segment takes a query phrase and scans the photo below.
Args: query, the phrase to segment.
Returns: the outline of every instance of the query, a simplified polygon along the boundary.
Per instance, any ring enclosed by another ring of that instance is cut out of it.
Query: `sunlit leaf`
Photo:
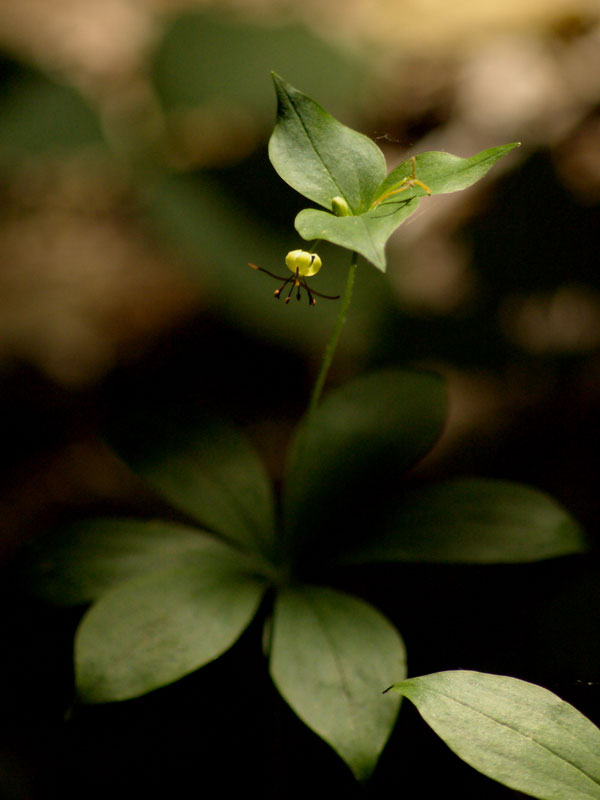
[[[358,252],[383,272],[386,268],[385,245],[389,237],[406,218],[416,210],[420,199],[415,197],[411,198],[400,196],[372,210],[356,216],[337,217],[330,213],[315,209],[305,209],[298,214],[295,220],[295,226],[299,234],[306,240],[318,239],[331,242],[347,249]]]
[[[333,117],[311,98],[296,89],[274,73],[274,79],[278,102],[278,113],[277,122],[269,143],[269,156],[275,169],[284,180],[303,195],[330,210],[332,200],[336,196],[344,198],[354,214],[368,210],[374,191],[385,175],[385,160],[379,147],[367,137],[345,126]]]
[[[215,659],[232,646],[255,614],[265,589],[263,579],[241,573],[236,565],[214,564],[208,572],[201,557],[190,556],[186,565],[155,572],[130,580],[107,593],[84,615],[75,638],[75,658],[77,690],[81,700],[91,703],[115,701],[136,697],[173,682]]]
[[[330,589],[311,587],[298,587],[283,591],[277,598],[274,613],[271,644],[270,671],[276,687],[299,717],[335,749],[359,780],[367,779],[374,768],[394,725],[399,706],[397,702],[387,703],[381,692],[390,676],[405,674],[405,652],[403,643],[397,631],[381,613],[363,601]]]
[[[278,118],[269,146],[269,154],[274,167],[283,179],[304,196],[318,203],[328,211],[305,209],[296,216],[295,225],[300,235],[307,240],[325,240],[359,253],[382,271],[386,270],[385,244],[390,235],[417,207],[420,196],[463,190],[481,179],[499,158],[519,145],[515,143],[489,149],[466,159],[443,152],[427,152],[403,162],[386,177],[384,157],[380,149],[372,140],[340,123],[311,98],[293,87],[278,76],[274,75],[278,104]],[[346,206],[347,216],[328,213],[336,210],[332,201],[339,197]]]
[[[360,546],[342,558],[345,562],[409,561],[464,563],[510,563],[529,562],[583,551],[587,548],[584,536],[578,524],[560,504],[544,493],[533,488],[505,481],[478,479],[460,479],[439,483],[401,496],[391,504],[385,522]]]
[[[408,183],[414,170],[419,180],[427,186],[432,195],[458,191],[469,187],[482,178],[499,159],[519,145],[514,143],[489,149],[466,159],[447,153],[430,151],[417,156],[414,164],[409,158],[389,174],[375,191],[366,209],[358,216],[340,217],[315,209],[305,209],[296,216],[295,225],[300,235],[307,240],[321,239],[358,252],[381,270],[386,270],[385,245],[389,237],[401,223],[417,209],[420,198],[427,194],[421,185]],[[381,203],[377,204],[377,198],[384,198]]]
[[[600,730],[579,711],[552,693],[536,685],[509,677],[461,670],[436,673],[407,680],[395,685],[392,690],[403,695],[413,702],[424,719],[458,756],[479,771],[511,788],[543,800],[598,800],[600,796]]]
[[[455,192],[466,189],[484,177],[494,164],[501,158],[519,146],[519,143],[511,143],[484,150],[466,159],[446,152],[430,151],[415,156],[416,168],[411,159],[402,162],[398,167],[391,171],[376,191],[375,198],[381,197],[403,181],[410,179],[414,168],[417,178],[428,187],[432,195]],[[418,185],[413,186],[407,185],[400,194],[391,194],[379,207],[393,205],[398,199],[425,195],[424,189]]]

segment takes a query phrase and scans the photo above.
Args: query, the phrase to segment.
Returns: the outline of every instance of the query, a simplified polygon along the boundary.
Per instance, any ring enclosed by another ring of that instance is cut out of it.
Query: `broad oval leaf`
[[[585,537],[579,525],[559,503],[541,491],[512,482],[486,479],[459,479],[443,482],[414,491],[400,497],[381,526],[368,540],[342,558],[345,563],[404,561],[463,563],[523,563],[580,552],[586,549]]]
[[[31,581],[35,590],[53,602],[61,604],[84,604],[96,599],[118,584],[148,572],[186,563],[191,555],[202,555],[202,568],[208,571],[223,562],[240,564],[247,557],[221,540],[203,531],[171,522],[122,518],[96,518],[76,522],[45,538],[37,551],[31,573]]]
[[[269,142],[269,156],[273,166],[283,180],[304,196],[330,210],[332,199],[337,196],[343,197],[355,215],[367,210],[377,187],[385,177],[386,169],[383,153],[371,139],[339,122],[311,98],[301,92],[273,73],[278,105],[277,122]]]
[[[307,545],[318,540],[320,549],[333,549],[342,542],[345,548],[350,526],[360,523],[370,536],[373,528],[373,515],[368,509],[368,492],[376,493],[398,480],[403,472],[425,454],[440,435],[446,416],[447,400],[444,379],[432,373],[400,370],[386,370],[363,376],[329,393],[312,418],[311,424],[306,418],[301,424],[293,444],[286,474],[283,499],[284,528],[283,541],[287,556],[293,560],[300,554],[310,554]]]
[[[389,237],[394,231],[418,206],[418,198],[413,197],[405,199],[396,199],[358,216],[337,217],[330,213],[315,209],[305,209],[296,216],[295,226],[299,234],[306,240],[313,240],[317,239],[330,242],[360,254],[382,271],[386,269],[385,245]]]
[[[392,690],[406,697],[414,703],[424,719],[458,756],[480,772],[511,788],[543,800],[598,800],[600,796],[600,730],[575,708],[547,690],[533,684],[511,677],[462,670],[436,673],[410,679],[393,686]]]
[[[215,659],[232,646],[254,616],[266,587],[262,578],[244,574],[234,567],[222,565],[206,571],[201,558],[195,561],[191,556],[187,565],[155,572],[130,580],[107,593],[84,615],[75,637],[75,669],[78,694],[84,702],[93,703],[118,701],[136,697],[173,682]]]
[[[203,526],[224,536],[248,550],[270,557],[274,543],[274,505],[272,487],[264,467],[253,448],[236,429],[208,415],[186,423],[177,423],[171,419],[140,419],[114,434],[112,441],[119,454],[140,477],[173,506],[189,514]]]
[[[365,602],[331,589],[304,586],[287,589],[280,593],[276,600],[272,625],[270,663],[271,676],[278,690],[299,717],[338,753],[359,780],[366,780],[373,770],[395,723],[400,703],[387,703],[380,689],[392,675],[405,674],[405,648],[398,632],[382,614]]]

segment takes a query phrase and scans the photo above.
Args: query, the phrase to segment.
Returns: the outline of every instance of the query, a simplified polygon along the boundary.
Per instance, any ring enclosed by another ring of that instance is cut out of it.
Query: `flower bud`
[[[351,210],[347,202],[342,196],[337,196],[332,198],[331,205],[333,214],[339,217],[348,216],[352,215]]]
[[[309,277],[315,275],[320,269],[322,265],[321,258],[315,253],[311,253],[300,249],[291,251],[286,256],[285,261],[287,266],[294,275],[298,270],[298,274],[304,277]]]

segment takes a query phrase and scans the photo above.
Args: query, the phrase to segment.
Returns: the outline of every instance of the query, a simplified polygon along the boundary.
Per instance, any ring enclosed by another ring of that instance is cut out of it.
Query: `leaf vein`
[[[338,192],[346,201],[349,204],[344,192],[337,182],[318,149],[304,121],[291,96],[287,94],[291,106],[298,119],[301,126],[313,150],[328,176],[338,191]]]
[[[526,734],[517,728],[505,722],[499,720],[481,710],[477,709],[465,702],[460,700],[437,689],[430,689],[430,691],[444,697],[452,702],[462,706],[479,715],[494,722],[499,725],[522,736],[560,760],[561,761],[574,769],[592,782],[596,786],[600,785],[598,781],[584,769],[567,760],[553,749],[529,734]]]

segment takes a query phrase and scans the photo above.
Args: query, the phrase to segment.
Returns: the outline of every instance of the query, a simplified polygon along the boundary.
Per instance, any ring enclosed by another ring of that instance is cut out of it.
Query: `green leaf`
[[[241,564],[245,556],[225,543],[202,531],[171,522],[118,518],[99,518],[79,521],[47,537],[36,554],[31,580],[37,591],[54,602],[61,604],[83,604],[98,598],[116,585],[139,575],[179,564],[185,564],[191,555],[202,555],[202,568],[209,571],[224,561]]]
[[[447,562],[454,563],[523,563],[584,551],[586,547],[584,535],[576,521],[552,498],[538,490],[506,481],[479,479],[459,479],[440,483],[401,496],[382,526],[362,545],[342,558],[345,563],[400,561]]]
[[[306,418],[300,426],[293,444],[285,481],[283,503],[285,547],[292,559],[310,543],[319,540],[320,550],[346,535],[345,520],[357,521],[356,513],[364,513],[366,489],[387,486],[428,451],[441,433],[446,414],[446,393],[443,379],[431,373],[413,371],[387,370],[361,377],[328,394],[314,415],[310,427]]]
[[[359,780],[368,779],[395,724],[399,703],[386,703],[380,691],[392,675],[405,674],[405,649],[398,632],[382,614],[363,601],[330,589],[311,587],[298,587],[284,590],[276,599],[271,640],[270,671],[276,687],[298,716],[339,754]]]
[[[416,177],[428,186],[432,195],[459,191],[469,187],[484,177],[491,168],[500,158],[519,146],[518,142],[490,148],[468,158],[464,158],[444,152],[430,151],[416,156]],[[376,191],[374,199],[378,198],[406,179],[410,179],[413,168],[412,160],[408,159],[402,163],[388,175]],[[425,195],[425,191],[419,185],[405,189],[399,194],[392,195],[381,203],[381,208],[392,204],[399,199]]]
[[[386,270],[385,245],[389,237],[406,218],[416,210],[419,202],[417,198],[407,198],[394,198],[378,207],[356,216],[337,217],[330,213],[314,209],[305,209],[296,216],[295,223],[296,230],[306,240],[318,239],[330,242],[350,250],[358,252],[382,271]]]
[[[417,209],[419,198],[427,194],[420,185],[411,186],[402,182],[411,178],[414,163],[409,159],[401,164],[387,176],[373,194],[367,207],[360,216],[340,217],[315,209],[305,209],[298,214],[295,221],[296,230],[306,240],[321,239],[358,252],[382,271],[386,269],[385,245],[389,237],[403,221]],[[518,142],[488,149],[470,158],[464,159],[447,153],[430,151],[416,157],[416,177],[426,184],[433,194],[453,192],[467,188],[482,178],[499,158],[517,147]],[[402,188],[400,192],[391,194],[379,204],[372,206],[380,198],[385,198],[386,193],[393,192],[395,187]]]
[[[190,556],[187,565],[155,572],[130,580],[107,593],[85,614],[76,634],[75,645],[76,682],[79,695],[84,702],[93,703],[123,700],[139,696],[175,681],[215,659],[232,646],[254,616],[266,587],[263,579],[241,573],[236,565],[214,564],[208,571],[202,557]]]
[[[343,197],[354,214],[367,211],[375,190],[386,175],[385,161],[381,150],[372,140],[340,123],[311,98],[296,89],[273,73],[278,103],[277,123],[269,142],[269,156],[274,167],[283,180],[306,197],[330,210],[332,199],[337,196]]]
[[[274,506],[271,485],[263,465],[254,450],[240,433],[228,425],[212,417],[207,416],[184,424],[162,419],[138,420],[117,433],[113,441],[119,453],[136,472],[173,506],[188,513],[203,526],[220,534],[253,552],[270,555],[274,540]]]
[[[600,796],[600,730],[576,709],[552,693],[536,685],[509,677],[466,671],[442,672],[409,679],[392,687],[393,691],[403,695],[414,703],[424,719],[457,755],[477,770],[511,788],[543,800],[598,800]]]

